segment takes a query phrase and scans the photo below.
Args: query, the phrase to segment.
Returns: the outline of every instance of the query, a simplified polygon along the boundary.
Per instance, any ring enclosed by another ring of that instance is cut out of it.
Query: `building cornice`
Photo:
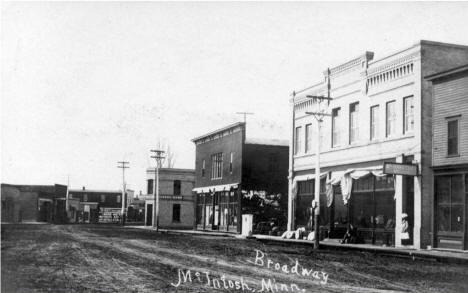
[[[464,72],[468,72],[468,64],[464,64],[466,65],[459,66],[454,68],[426,76],[424,78],[430,81],[433,81],[441,78],[446,77],[460,73]]]
[[[245,128],[245,123],[243,122],[239,122],[235,123],[208,133],[201,136],[195,138],[191,140],[192,142],[196,143],[200,140],[222,133],[226,131],[240,127],[241,128]]]

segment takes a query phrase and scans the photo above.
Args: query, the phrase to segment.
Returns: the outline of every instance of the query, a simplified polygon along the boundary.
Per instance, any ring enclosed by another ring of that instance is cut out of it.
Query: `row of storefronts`
[[[254,230],[274,235],[300,228],[310,233],[314,228],[314,213],[319,212],[320,239],[342,238],[348,228],[356,229],[358,235],[355,241],[372,245],[407,246],[419,249],[434,248],[468,249],[468,130],[468,84],[467,71],[468,57],[468,46],[425,41],[420,41],[413,45],[388,56],[374,60],[373,52],[367,52],[347,62],[323,71],[324,77],[322,81],[304,89],[293,92],[290,102],[291,123],[289,148],[283,144],[251,142],[245,136],[245,123],[237,123],[193,139],[196,149],[195,186],[195,229],[206,230],[241,231],[242,215],[249,213],[254,216]],[[320,195],[315,195],[315,175],[318,147],[320,154]],[[319,209],[314,206],[318,201]]]
[[[289,166],[289,196],[288,229],[293,230],[302,227],[313,230],[313,216],[312,199],[317,200],[314,193],[316,158],[316,145],[320,145],[320,168],[321,172],[320,201],[320,238],[341,238],[350,224],[357,229],[359,241],[370,244],[394,246],[408,246],[420,249],[434,248],[467,249],[468,224],[466,219],[467,209],[468,122],[468,83],[466,66],[459,65],[468,63],[468,47],[464,46],[426,41],[421,41],[406,49],[377,60],[373,60],[373,53],[369,52],[338,66],[324,70],[324,81],[303,90],[295,91],[291,100],[291,113],[292,121]],[[386,163],[394,164],[403,170],[385,171]],[[324,110],[319,128],[317,120],[311,113],[316,113]],[[415,172],[406,173],[410,169]],[[312,98],[323,97],[330,99]]]

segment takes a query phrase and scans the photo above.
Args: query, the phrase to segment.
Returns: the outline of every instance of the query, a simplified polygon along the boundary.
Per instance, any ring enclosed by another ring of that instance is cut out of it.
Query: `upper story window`
[[[120,203],[121,201],[121,195],[117,195],[117,198],[116,196],[117,203]]]
[[[101,202],[105,202],[106,195],[105,194],[101,194],[100,199]]]
[[[352,103],[354,104],[350,104],[349,129],[350,129],[349,138],[349,142],[350,144],[355,142],[358,140],[359,132],[359,121],[358,117],[359,109],[359,103]]]
[[[340,108],[337,108],[332,110],[332,147],[338,146],[340,143],[340,127],[339,123],[340,115]]]
[[[179,180],[174,180],[173,185],[173,195],[181,195],[181,181]]]
[[[300,127],[296,127],[295,132],[295,143],[294,147],[295,149],[295,153],[296,155],[302,152],[301,145],[302,147],[302,127],[298,126]]]
[[[307,124],[305,127],[305,153],[307,153],[311,152],[312,146],[312,124]]]
[[[229,172],[232,173],[233,171],[233,154],[231,151],[230,155],[230,159]]]
[[[222,178],[223,160],[223,153],[218,153],[211,156],[212,165],[211,166],[211,179],[220,179]]]
[[[447,121],[447,151],[447,155],[450,156],[455,156],[459,155],[459,119],[458,117],[456,118],[452,118]]]
[[[370,140],[376,140],[374,139],[378,138],[378,134],[379,124],[378,125],[379,118],[378,114],[379,108],[379,106],[377,105],[370,107]]]
[[[147,194],[153,194],[153,186],[154,180],[152,179],[148,179],[147,182]]]
[[[396,117],[395,106],[396,102],[395,101],[391,101],[386,103],[386,136],[389,137],[395,135],[396,131]]]
[[[88,201],[88,196],[85,192],[85,194],[83,194],[83,201],[86,202]]]
[[[413,132],[414,128],[414,124],[413,97],[411,96],[409,97],[404,98],[403,102],[404,106],[404,119],[403,123],[404,129],[404,133],[409,133]]]
[[[201,174],[202,172],[201,176],[204,177],[205,177],[205,160],[203,160],[202,163],[202,167]]]

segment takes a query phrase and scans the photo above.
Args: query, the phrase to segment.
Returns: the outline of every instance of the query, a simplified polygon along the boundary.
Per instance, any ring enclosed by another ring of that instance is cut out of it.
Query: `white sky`
[[[146,168],[153,165],[149,151],[160,140],[170,144],[176,155],[176,168],[194,168],[195,150],[192,138],[243,119],[236,112],[242,111],[255,112],[254,116],[248,116],[248,135],[252,137],[289,139],[289,93],[322,80],[322,71],[372,50],[376,59],[409,46],[422,39],[468,45],[468,2],[364,3],[309,2],[293,3],[157,3],[94,3],[2,3],[1,60],[1,182],[16,184],[66,184],[68,174],[72,188],[121,189],[121,169],[117,169],[117,161],[131,161],[126,177],[130,188],[145,192]]]

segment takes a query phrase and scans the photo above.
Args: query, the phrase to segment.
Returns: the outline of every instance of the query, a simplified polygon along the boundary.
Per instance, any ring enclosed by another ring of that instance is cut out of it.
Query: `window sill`
[[[447,155],[446,158],[455,158],[460,157],[460,154],[456,154],[452,155]]]

